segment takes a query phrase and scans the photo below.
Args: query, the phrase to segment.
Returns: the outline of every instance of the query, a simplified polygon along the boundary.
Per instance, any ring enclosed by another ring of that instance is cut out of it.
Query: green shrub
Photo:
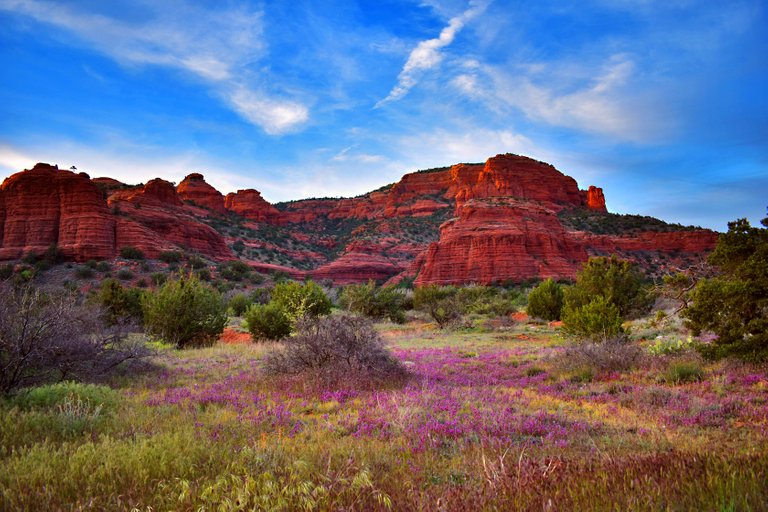
[[[71,380],[24,390],[13,397],[10,403],[24,409],[38,408],[43,409],[52,409],[64,403],[68,397],[95,405],[102,405],[105,409],[114,410],[119,402],[119,395],[115,390],[103,385],[76,383]]]
[[[80,266],[76,268],[74,273],[77,278],[82,279],[88,279],[92,278],[95,274],[94,270],[88,266]]]
[[[252,304],[246,311],[244,315],[245,325],[254,340],[269,339],[275,340],[283,338],[289,335],[292,329],[292,324],[290,319],[281,306],[273,303],[263,305],[259,304]]]
[[[118,279],[123,280],[130,280],[133,278],[134,274],[129,269],[123,268],[118,271],[116,275],[117,275]]]
[[[248,308],[252,303],[251,299],[246,295],[241,293],[233,296],[229,299],[228,306],[233,315],[239,317],[243,315]]]
[[[183,256],[182,252],[176,251],[164,251],[159,254],[158,259],[163,262],[169,264],[174,263],[178,263],[182,260]]]
[[[414,308],[428,313],[431,318],[436,322],[441,329],[447,327],[454,325],[460,322],[463,314],[463,310],[457,298],[457,288],[450,286],[429,285],[414,289]]]
[[[584,306],[577,306],[565,305],[562,317],[564,330],[568,333],[581,338],[598,341],[612,338],[624,333],[621,316],[617,307],[602,296],[598,296]]]
[[[109,272],[111,270],[111,266],[109,262],[105,261],[101,261],[96,264],[96,270],[101,273]]]
[[[666,383],[677,384],[702,381],[705,373],[704,372],[700,365],[694,362],[677,362],[671,364],[668,369],[664,372],[663,379]]]
[[[405,300],[405,293],[400,289],[393,287],[379,287],[371,280],[367,284],[351,285],[344,288],[339,299],[340,306],[350,311],[373,318],[388,318],[395,323],[402,323],[406,320],[403,308]]]
[[[206,268],[208,266],[207,262],[198,255],[192,255],[188,258],[187,262],[190,267],[191,268],[196,270]]]
[[[578,273],[575,285],[564,289],[564,302],[572,309],[587,305],[596,297],[603,297],[617,308],[621,318],[625,318],[646,312],[652,304],[654,299],[648,288],[643,281],[643,276],[638,272],[633,263],[619,259],[614,255],[610,257],[592,257],[585,264],[582,270]]]
[[[551,321],[560,320],[562,315],[563,303],[563,287],[550,278],[544,281],[530,291],[528,299],[527,313],[532,317],[540,318]]]
[[[138,248],[131,246],[125,246],[120,249],[120,256],[125,259],[136,260],[143,260],[145,257],[144,253]]]
[[[653,345],[648,348],[648,352],[652,355],[656,356],[677,354],[686,351],[693,347],[693,341],[690,336],[685,340],[681,338],[673,339],[658,338]]]
[[[105,322],[109,325],[114,325],[129,320],[141,322],[143,316],[142,305],[142,291],[135,288],[127,288],[114,279],[108,279],[103,280],[95,297],[96,302],[103,308]]]
[[[251,267],[244,262],[237,260],[223,263],[219,265],[218,270],[219,275],[226,280],[240,282],[250,276],[251,272]]]
[[[271,301],[282,308],[293,323],[305,316],[315,316],[326,315],[330,313],[332,307],[332,303],[320,286],[311,280],[302,284],[294,281],[289,281],[276,284],[271,293]]]
[[[219,293],[214,289],[200,281],[193,273],[170,279],[153,293],[145,293],[142,302],[145,326],[150,334],[179,348],[207,346],[213,345],[223,331],[227,321],[226,307]]]
[[[165,273],[159,272],[154,272],[150,277],[152,282],[155,286],[159,286],[163,284],[167,281],[167,276]]]

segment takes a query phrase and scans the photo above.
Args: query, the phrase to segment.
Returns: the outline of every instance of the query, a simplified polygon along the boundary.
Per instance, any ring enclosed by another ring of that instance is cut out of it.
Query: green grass
[[[764,510],[768,499],[768,373],[764,367],[696,363],[700,373],[684,371],[676,355],[648,355],[648,362],[623,374],[604,374],[588,368],[576,373],[560,370],[557,361],[570,342],[547,324],[519,323],[496,332],[481,327],[443,332],[423,320],[406,324],[378,323],[377,328],[413,373],[410,383],[373,390],[366,383],[342,381],[327,389],[306,379],[265,377],[260,371],[260,359],[275,348],[276,344],[219,345],[194,351],[159,347],[154,361],[162,370],[123,381],[117,388],[68,384],[40,388],[0,404],[0,510],[365,510]]]

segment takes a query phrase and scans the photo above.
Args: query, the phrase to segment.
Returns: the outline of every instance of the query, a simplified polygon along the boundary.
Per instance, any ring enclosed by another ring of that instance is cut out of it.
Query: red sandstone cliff
[[[57,245],[65,257],[72,259],[112,258],[114,254],[115,222],[105,204],[102,192],[94,185],[86,174],[62,170],[47,164],[37,164],[31,169],[14,174],[5,180],[0,188],[0,224],[2,232],[0,236],[0,259],[16,259],[28,253],[42,254],[52,245]]]
[[[589,255],[615,253],[646,260],[679,255],[702,255],[713,248],[718,234],[705,230],[652,231],[620,235],[600,235],[565,227],[558,214],[590,210],[601,219],[609,219],[602,190],[593,186],[580,191],[575,181],[548,164],[510,154],[492,157],[483,164],[458,164],[451,167],[407,174],[397,183],[355,198],[302,200],[273,207],[255,190],[240,190],[225,197],[204,181],[202,174],[192,173],[177,186],[157,178],[142,186],[129,187],[107,177],[90,180],[86,174],[77,174],[44,164],[9,177],[0,188],[0,259],[16,259],[29,252],[43,252],[56,243],[68,259],[113,258],[123,246],[136,246],[153,258],[162,251],[181,248],[221,260],[235,257],[227,245],[238,243],[241,257],[263,271],[285,271],[294,276],[309,276],[344,283],[386,279],[397,274],[416,278],[416,284],[477,282],[484,283],[540,277],[572,277]],[[233,229],[225,225],[228,211],[246,218]]]
[[[229,193],[225,198],[225,208],[243,217],[261,222],[265,222],[279,225],[285,223],[285,219],[281,212],[263,198],[258,190],[250,189],[245,190],[239,190],[235,193]]]
[[[176,188],[179,197],[185,201],[190,201],[197,205],[201,206],[219,214],[225,214],[227,211],[224,204],[224,196],[217,190],[206,182],[203,175],[198,173],[192,173],[185,177],[184,179]]]

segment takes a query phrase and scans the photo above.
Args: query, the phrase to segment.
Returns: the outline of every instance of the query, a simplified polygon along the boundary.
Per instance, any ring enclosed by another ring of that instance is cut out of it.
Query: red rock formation
[[[185,201],[191,201],[195,204],[203,207],[220,214],[225,214],[227,210],[224,205],[224,196],[209,184],[205,182],[203,174],[193,173],[185,177],[183,181],[175,188],[180,198]]]
[[[85,174],[79,174],[59,169],[55,166],[39,163],[29,170],[14,174],[5,180],[0,188],[0,201],[4,206],[0,215],[2,230],[0,237],[0,259],[16,259],[27,253],[42,253],[52,245],[56,245],[65,257],[78,260],[109,258],[113,256],[114,244],[114,220],[108,210],[102,193]]]
[[[173,185],[165,180],[153,179],[144,186],[115,192],[109,198],[108,203],[112,210],[127,218],[121,220],[117,225],[116,250],[126,246],[134,246],[143,250],[148,257],[157,257],[160,251],[180,247],[217,259],[229,259],[233,257],[222,236],[212,228],[198,220],[186,210]]]
[[[532,276],[545,277],[569,277],[574,275],[588,256],[584,245],[577,240],[568,236],[553,210],[535,202],[506,199],[501,204],[484,200],[471,200],[459,210],[459,218],[447,222],[441,226],[440,241],[429,246],[415,282],[418,285],[468,283],[489,284],[508,279],[521,281]]]
[[[236,193],[229,193],[225,198],[225,208],[246,218],[258,221],[281,225],[285,224],[286,220],[282,213],[264,199],[258,191],[253,189],[239,190]]]
[[[616,253],[632,258],[635,253],[654,252],[696,255],[705,254],[713,249],[717,239],[717,233],[707,230],[648,232],[624,236],[599,235],[565,230],[557,216],[557,209],[540,202],[508,199],[499,199],[493,202],[486,200],[471,200],[460,209],[459,217],[443,224],[438,242],[431,244],[419,261],[415,262],[401,277],[416,277],[416,285],[477,283],[488,284],[504,280],[521,281],[533,277],[573,278],[590,255]]]
[[[598,211],[607,212],[607,209],[605,204],[605,200],[602,188],[599,188],[594,186],[590,186],[586,194],[586,205],[589,209]]]

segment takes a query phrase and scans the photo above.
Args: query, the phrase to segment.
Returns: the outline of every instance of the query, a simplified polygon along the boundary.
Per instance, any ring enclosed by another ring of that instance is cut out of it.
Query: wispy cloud
[[[482,103],[495,112],[503,114],[511,108],[521,112],[530,120],[554,126],[570,128],[583,132],[605,135],[618,140],[646,141],[662,134],[672,126],[673,122],[659,114],[649,101],[650,93],[639,91],[635,79],[636,64],[629,54],[610,55],[597,69],[586,64],[581,66],[568,64],[576,69],[571,76],[564,76],[562,81],[552,80],[558,66],[557,62],[516,65],[514,70],[471,62],[465,63],[464,70],[451,80],[451,85],[464,95]],[[543,77],[548,81],[544,82],[539,77]]]
[[[398,82],[393,88],[387,97],[377,103],[375,107],[379,107],[387,102],[397,100],[406,95],[417,83],[422,74],[428,70],[437,67],[443,59],[441,50],[451,44],[457,35],[469,21],[484,12],[490,3],[490,0],[471,0],[467,9],[459,15],[451,18],[445,28],[440,32],[439,37],[422,41],[412,50],[404,66],[398,76]]]
[[[209,84],[220,98],[245,119],[272,134],[279,134],[296,129],[308,120],[308,108],[297,101],[288,101],[268,93],[263,86],[254,85],[246,78],[252,76],[250,67],[264,55],[262,12],[243,7],[204,9],[181,0],[170,2],[139,2],[151,15],[141,21],[128,21],[105,15],[88,12],[57,3],[40,0],[0,0],[0,9],[28,17],[67,31],[92,48],[125,65],[150,65],[179,69]]]

